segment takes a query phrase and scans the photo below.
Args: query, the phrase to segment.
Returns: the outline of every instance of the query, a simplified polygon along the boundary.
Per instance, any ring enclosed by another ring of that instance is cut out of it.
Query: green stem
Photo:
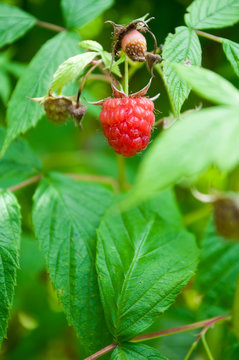
[[[196,347],[198,342],[197,341],[193,342],[193,343],[190,348],[184,359],[184,360],[188,360],[190,357],[192,353]]]
[[[126,164],[125,159],[122,155],[118,155],[117,153],[118,174],[118,179],[119,187],[121,191],[125,191],[129,190],[130,187],[126,176]]]
[[[239,277],[238,275],[236,289],[234,297],[233,307],[232,316],[233,327],[236,335],[239,340]]]
[[[197,34],[202,37],[204,37],[216,42],[221,43],[223,42],[223,39],[222,38],[208,33],[198,30],[194,30],[196,34]]]
[[[214,359],[207,343],[206,338],[204,333],[202,336],[202,341],[206,352],[208,356],[209,360],[214,360]]]
[[[49,30],[55,31],[57,32],[61,32],[66,30],[66,29],[60,26],[46,22],[38,20],[36,23],[37,26],[48,29]]]
[[[124,82],[124,91],[127,96],[128,96],[129,92],[129,84],[128,86],[129,80],[128,64],[128,59],[126,55],[125,58],[125,67]]]

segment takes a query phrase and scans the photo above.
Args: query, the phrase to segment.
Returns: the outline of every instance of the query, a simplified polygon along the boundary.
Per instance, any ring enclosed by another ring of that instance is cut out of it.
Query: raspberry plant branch
[[[206,352],[208,356],[209,360],[214,360],[214,359],[207,343],[206,338],[204,333],[202,336],[202,341]]]
[[[37,26],[50,30],[57,32],[62,32],[67,30],[63,27],[50,23],[38,20],[36,23]]]
[[[222,38],[208,33],[198,30],[194,30],[196,34],[202,37],[204,37],[216,42],[221,43],[222,43]]]
[[[124,91],[127,96],[129,95],[129,78],[128,63],[128,59],[126,55],[125,57],[125,67],[124,82]]]
[[[21,189],[28,186],[41,180],[42,176],[42,174],[39,174],[35,176],[20,183],[15,185],[8,188],[9,191],[13,192]]]
[[[102,349],[96,353],[84,359],[85,360],[93,360],[98,358],[111,351],[116,348],[117,345],[116,344],[112,344]]]

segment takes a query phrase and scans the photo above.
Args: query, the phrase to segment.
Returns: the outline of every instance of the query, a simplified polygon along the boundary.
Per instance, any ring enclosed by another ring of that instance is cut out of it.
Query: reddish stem
[[[98,358],[102,356],[107,353],[116,348],[117,345],[116,344],[112,344],[102,349],[96,353],[84,359],[85,360],[93,360]]]
[[[41,180],[42,176],[43,175],[39,174],[35,176],[22,182],[18,184],[8,188],[9,191],[13,191],[12,192],[28,186],[32,184]]]

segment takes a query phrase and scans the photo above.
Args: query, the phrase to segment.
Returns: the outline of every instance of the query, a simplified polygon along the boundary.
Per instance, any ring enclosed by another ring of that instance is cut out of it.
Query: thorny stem
[[[60,26],[50,23],[38,20],[36,23],[37,26],[51,30],[58,32],[61,32],[66,30],[66,29]]]
[[[102,349],[96,353],[84,359],[85,360],[93,360],[98,358],[102,356],[112,350],[116,348],[117,345],[116,344],[112,344]]]
[[[229,316],[225,316],[221,315],[223,316],[218,316],[213,318],[201,321],[187,325],[182,326],[164,330],[147,334],[140,335],[131,340],[131,342],[137,342],[144,341],[161,337],[183,332],[199,328],[206,327],[210,324],[211,327],[216,322],[229,320],[232,318]]]
[[[221,43],[223,42],[223,39],[222,38],[208,33],[198,30],[194,30],[196,34],[200,35],[199,36],[207,38],[216,42]]]

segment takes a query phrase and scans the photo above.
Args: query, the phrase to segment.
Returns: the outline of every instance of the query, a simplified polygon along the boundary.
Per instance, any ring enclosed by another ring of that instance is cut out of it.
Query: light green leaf
[[[238,0],[194,0],[191,5],[187,8],[187,12],[188,12],[185,16],[185,21],[188,26],[195,29],[216,28],[221,28],[232,25],[239,21],[239,4]]]
[[[234,42],[227,39],[223,39],[222,41],[224,53],[225,53],[227,58],[231,64],[238,77],[239,75],[239,44]]]
[[[63,13],[66,23],[67,27],[72,28],[77,28],[81,27],[100,15],[113,4],[113,0],[89,0],[85,1],[73,0],[61,0],[61,4]]]
[[[4,153],[12,140],[21,133],[25,132],[32,127],[36,125],[43,115],[43,108],[37,103],[29,100],[27,97],[37,97],[44,96],[47,92],[54,73],[59,65],[63,61],[69,57],[79,52],[78,41],[77,35],[73,33],[63,32],[46,42],[32,60],[25,72],[18,82],[9,103],[7,114],[8,131],[2,148],[1,155]]]
[[[46,260],[52,282],[64,307],[69,323],[73,325],[78,335],[82,347],[81,352],[82,358],[88,356],[112,342],[104,322],[104,316],[100,299],[95,269],[95,259],[96,235],[95,231],[105,210],[110,204],[112,197],[111,193],[102,186],[95,184],[78,182],[59,174],[51,174],[50,178],[42,181],[34,196],[33,220],[35,231]]]
[[[106,69],[110,69],[112,59],[112,55],[109,52],[105,51],[101,51],[101,54],[100,52],[103,61],[106,68]],[[114,61],[112,65],[112,69],[111,69],[113,73],[120,77],[122,76],[120,69],[118,65],[119,64],[122,62],[123,62],[122,57],[116,62]]]
[[[218,235],[216,232],[212,220],[208,227],[202,243],[202,250],[200,258],[199,269],[196,278],[196,286],[199,292],[203,294],[203,302],[201,308],[203,315],[201,316],[215,316],[219,314],[227,313],[231,310],[233,302],[234,294],[236,287],[237,279],[239,272],[239,264],[238,260],[239,256],[239,243],[231,243]]]
[[[96,41],[90,40],[84,40],[79,43],[79,45],[81,48],[89,50],[98,52],[103,50],[103,48],[101,44]]]
[[[79,76],[83,71],[86,66],[94,59],[97,54],[96,52],[87,52],[71,57],[62,63],[55,72],[53,80],[50,86],[50,90],[53,91],[60,89],[65,85],[73,80]]]
[[[7,5],[2,3],[0,6],[0,47],[10,43],[21,37],[30,29],[34,26],[37,20],[36,18],[20,9],[14,6]]]
[[[169,34],[166,39],[163,49],[162,57],[164,61],[163,66],[163,74],[165,83],[168,89],[169,96],[175,112],[177,116],[179,116],[181,108],[184,102],[187,98],[190,92],[190,87],[183,81],[179,77],[174,69],[169,62],[174,62],[179,63],[188,62],[195,65],[201,65],[201,48],[200,43],[198,37],[193,30],[187,28],[187,27],[182,26],[177,28],[175,34]],[[158,66],[155,68],[160,69]]]
[[[149,346],[143,344],[139,344],[125,343],[126,344],[119,345],[117,346],[111,356],[110,360],[136,360],[134,359],[141,360],[167,360],[167,358],[161,355],[159,351],[156,349]]]
[[[0,159],[0,187],[4,188],[12,186],[17,184],[25,180],[30,177],[35,175],[41,172],[41,165],[39,159],[27,143],[23,139],[18,138],[13,142],[7,150],[3,158]],[[1,148],[6,132],[4,128],[0,126],[0,148]]]
[[[224,105],[239,105],[239,91],[229,82],[225,79],[219,75],[209,70],[200,67],[183,65],[181,64],[174,64],[172,65],[182,80],[184,80],[187,84],[191,86],[194,91],[201,96],[215,103]]]
[[[239,151],[236,145],[239,134],[239,108],[219,107],[202,110],[189,114],[176,123],[173,127],[158,136],[149,150],[141,163],[131,197],[131,201],[139,201],[151,196],[158,191],[185,178],[189,179],[203,172],[212,164],[214,164],[224,171],[232,170],[239,161]]]
[[[193,275],[196,267],[197,259],[197,248],[193,236],[187,232],[181,227],[168,222],[161,216],[163,209],[159,209],[156,203],[150,202],[127,212],[115,214],[111,209],[103,217],[98,231],[97,256],[96,265],[101,296],[108,327],[114,338],[120,341],[127,341],[144,331],[155,321],[157,317],[170,307],[179,293]],[[157,199],[157,204],[160,204],[160,195]]]
[[[13,194],[7,191],[0,191],[0,305],[0,343],[1,343],[6,334],[7,324],[11,310],[16,282],[16,272],[19,265],[19,259],[20,237],[21,230],[20,215],[20,211],[19,206],[15,197]]]

